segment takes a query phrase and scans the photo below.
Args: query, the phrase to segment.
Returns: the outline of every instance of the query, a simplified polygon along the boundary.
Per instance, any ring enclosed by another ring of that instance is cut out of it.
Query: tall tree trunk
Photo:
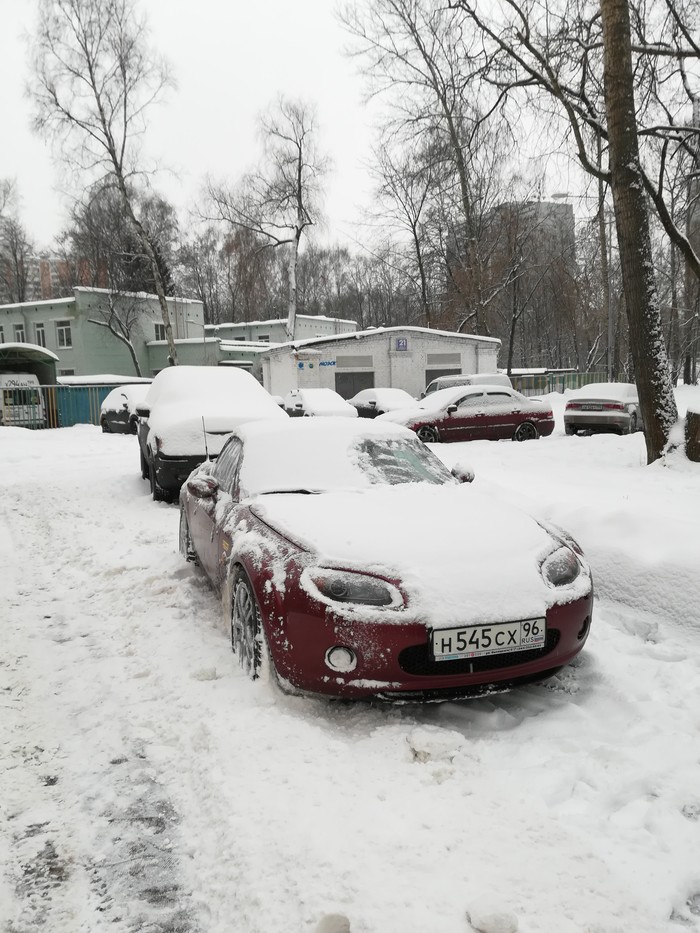
[[[604,42],[604,82],[610,152],[610,171],[618,240],[629,327],[629,338],[645,431],[648,463],[652,462],[661,456],[677,414],[662,331],[657,289],[654,277],[648,217],[640,165],[633,86],[629,10],[627,0],[600,0]]]
[[[156,255],[147,232],[136,216],[129,197],[121,170],[117,169],[115,173],[120,193],[128,215],[151,265],[155,286],[169,350],[168,361],[170,365],[178,365],[177,351],[174,340],[163,280]]]

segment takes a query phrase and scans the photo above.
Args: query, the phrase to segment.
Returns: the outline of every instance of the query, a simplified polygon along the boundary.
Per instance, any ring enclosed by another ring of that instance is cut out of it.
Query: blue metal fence
[[[101,403],[115,385],[94,385],[76,386],[46,385],[30,390],[19,388],[4,389],[0,401],[0,423],[35,429],[65,427],[81,424],[90,424],[99,425]]]

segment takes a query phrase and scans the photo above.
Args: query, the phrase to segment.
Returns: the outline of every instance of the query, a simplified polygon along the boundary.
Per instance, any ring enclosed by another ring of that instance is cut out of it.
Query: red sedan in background
[[[399,423],[414,431],[423,442],[511,439],[522,441],[550,435],[555,427],[552,408],[540,400],[529,399],[516,391],[502,386],[481,385],[477,386],[460,386],[436,391],[428,395],[414,406],[380,415],[377,420]]]

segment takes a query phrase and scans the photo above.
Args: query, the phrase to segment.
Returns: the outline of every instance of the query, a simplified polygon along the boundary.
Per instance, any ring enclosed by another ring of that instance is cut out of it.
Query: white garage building
[[[414,327],[400,326],[367,330],[282,344],[267,349],[260,359],[263,384],[271,394],[284,396],[291,388],[323,387],[333,389],[348,399],[362,389],[374,387],[402,388],[417,398],[428,383],[437,376],[463,373],[496,372],[500,339]]]

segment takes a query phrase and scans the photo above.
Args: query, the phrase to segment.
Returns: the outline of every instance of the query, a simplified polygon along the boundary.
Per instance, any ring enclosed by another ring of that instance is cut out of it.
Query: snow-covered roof
[[[57,377],[57,382],[62,385],[112,385],[121,386],[127,384],[133,384],[142,383],[147,385],[152,382],[152,377],[140,377],[132,375],[116,374],[94,374],[92,375],[83,375],[63,376]]]
[[[210,344],[218,342],[218,338],[212,337],[204,337],[181,338],[175,338],[173,342],[177,345],[188,344],[201,344],[206,343]],[[166,340],[151,340],[146,342],[147,347],[148,346],[168,345]]]
[[[114,290],[94,287],[78,286],[73,289],[74,293],[90,293],[108,295]],[[119,297],[131,297],[135,298],[159,300],[157,295],[145,292],[118,292]],[[193,299],[176,296],[166,296],[166,300],[187,304],[196,304],[200,305],[203,303],[198,299]]]
[[[20,356],[37,361],[48,359],[58,361],[59,357],[51,351],[38,345],[22,342],[9,342],[0,344],[0,357]]]
[[[408,326],[395,326],[374,328],[361,331],[352,331],[339,334],[289,341],[278,345],[278,349],[288,347],[293,350],[307,346],[319,345],[341,341],[360,340],[366,338],[384,334],[393,335],[409,333],[417,335],[456,338],[469,342],[476,342],[492,344],[499,347],[502,341],[498,338],[488,337],[478,335],[464,334],[452,331],[444,331],[427,328]]]
[[[221,351],[229,353],[242,351],[257,354],[266,352],[271,348],[276,348],[283,345],[278,343],[274,343],[247,341],[235,341],[218,338]]]
[[[207,328],[230,327],[244,328],[250,326],[264,326],[276,324],[281,324],[286,325],[288,319],[286,318],[256,320],[243,322],[222,322],[219,324],[206,325]],[[303,320],[307,321],[319,320],[329,322],[333,322],[356,325],[356,320],[344,319],[321,315],[316,315],[296,314],[296,320]]]
[[[25,307],[29,306],[34,307],[58,305],[63,305],[75,303],[75,297],[65,297],[63,298],[51,299],[35,301],[22,302],[0,305],[0,311],[5,310],[11,310],[20,307]]]

